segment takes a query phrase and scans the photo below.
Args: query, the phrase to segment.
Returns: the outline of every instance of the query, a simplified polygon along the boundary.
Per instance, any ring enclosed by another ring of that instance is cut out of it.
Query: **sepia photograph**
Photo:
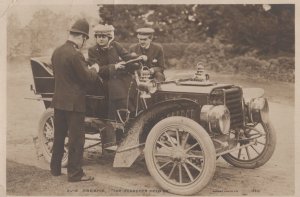
[[[296,191],[296,117],[295,89],[296,5],[294,1],[278,2],[279,1],[229,3],[225,4],[214,1],[171,1],[162,4],[156,1],[98,1],[65,0],[53,1],[7,1],[1,15],[5,23],[6,36],[1,54],[6,62],[3,81],[4,91],[4,138],[3,164],[4,183],[1,188],[6,196],[200,196],[296,196]]]

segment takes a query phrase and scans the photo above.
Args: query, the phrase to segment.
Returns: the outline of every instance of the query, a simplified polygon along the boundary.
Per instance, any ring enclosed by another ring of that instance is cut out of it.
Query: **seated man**
[[[147,56],[147,60],[146,64],[150,69],[151,74],[155,80],[159,82],[164,81],[165,81],[164,70],[165,65],[164,64],[164,55],[163,48],[158,44],[152,42],[154,30],[151,28],[141,28],[137,30],[137,37],[139,41],[139,43],[131,45],[129,51],[138,55],[145,55]]]

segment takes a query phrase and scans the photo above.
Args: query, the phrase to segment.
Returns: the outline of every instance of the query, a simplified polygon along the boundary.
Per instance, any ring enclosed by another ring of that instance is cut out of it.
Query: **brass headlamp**
[[[228,134],[230,129],[230,113],[228,109],[225,105],[215,105],[217,106],[211,105],[203,105],[201,111],[200,116],[200,120],[204,122],[207,125],[210,132],[215,133]]]

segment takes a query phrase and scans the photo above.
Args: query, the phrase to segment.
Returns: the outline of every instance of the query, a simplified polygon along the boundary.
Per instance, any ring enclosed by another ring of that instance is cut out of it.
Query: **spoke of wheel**
[[[179,182],[182,183],[182,168],[181,164],[178,165],[179,169]]]
[[[53,145],[50,147],[48,147],[49,152],[52,153],[53,153]]]
[[[187,157],[190,158],[197,158],[202,159],[205,158],[201,155],[189,155],[188,153]]]
[[[163,168],[172,162],[173,161],[169,161],[167,162],[161,166],[160,167],[159,169],[161,170]]]
[[[190,171],[185,163],[183,163],[183,167],[184,167],[189,177],[192,182],[194,181],[194,179]]]
[[[265,146],[267,144],[257,141],[257,143]]]
[[[256,136],[260,137],[264,135],[265,134],[254,133],[256,134],[247,134],[248,139],[249,138],[255,136]]]
[[[177,146],[177,147],[180,146],[179,132],[177,128],[176,132]]]
[[[43,137],[47,139],[44,140],[48,140],[47,135],[47,130],[48,129],[44,128],[43,133]]]
[[[52,128],[54,128],[54,124],[53,117],[51,117],[50,120],[51,120]]]
[[[168,140],[168,142],[169,140],[171,144],[174,148],[175,146],[171,138],[167,132],[165,132],[163,133],[167,136]]]
[[[265,133],[256,128],[252,127],[248,127],[249,130],[250,128],[250,132],[253,131],[258,132],[256,133],[261,134]]]
[[[238,159],[240,159],[241,154],[241,150],[243,149],[239,149],[238,155]]]
[[[159,153],[155,153],[154,156],[157,157],[171,157],[170,154]]]
[[[169,179],[172,175],[175,169],[176,165],[176,163],[173,163],[173,166],[168,176]]]
[[[182,143],[182,146],[184,149],[189,136],[189,134],[188,132],[185,138]]]
[[[184,151],[187,152],[189,151],[198,145],[198,143],[196,143],[190,147],[189,148]]]
[[[251,160],[251,158],[249,152],[248,147],[245,147],[247,155],[249,160]]]
[[[259,155],[259,152],[252,146],[254,145],[251,145],[252,149]]]
[[[163,143],[159,141],[157,141],[158,144],[166,148],[171,151],[171,147],[170,147]]]
[[[194,164],[188,160],[186,160],[186,162],[200,172],[201,172],[201,169]]]
[[[52,130],[52,128],[50,124],[46,122],[46,127],[50,130]]]

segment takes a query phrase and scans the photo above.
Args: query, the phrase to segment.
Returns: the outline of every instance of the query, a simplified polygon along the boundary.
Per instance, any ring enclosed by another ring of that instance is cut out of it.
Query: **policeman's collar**
[[[70,40],[67,40],[67,43],[72,45],[75,49],[79,49],[78,45],[74,42]]]

